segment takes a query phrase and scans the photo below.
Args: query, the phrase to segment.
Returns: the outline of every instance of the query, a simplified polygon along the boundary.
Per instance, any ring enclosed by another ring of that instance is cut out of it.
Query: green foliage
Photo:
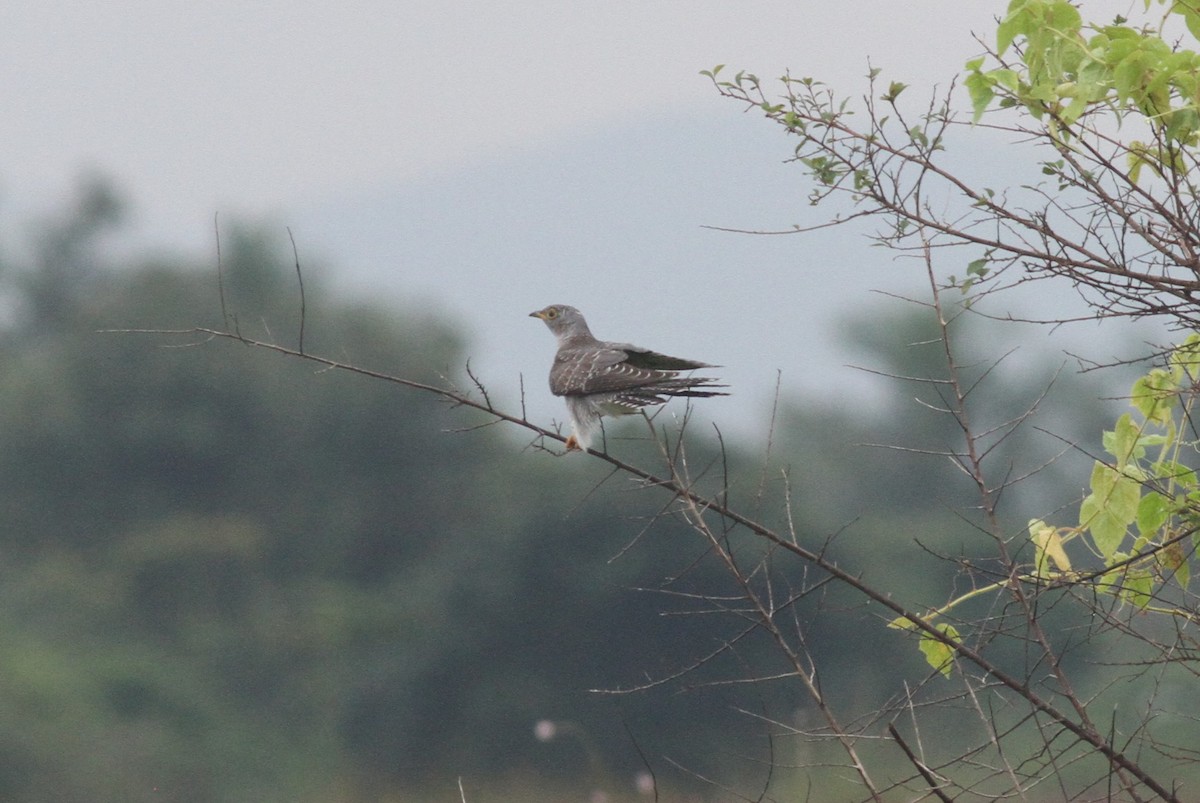
[[[922,633],[919,643],[919,647],[931,667],[946,677],[950,677],[954,666],[953,660],[955,656],[955,652],[948,642],[957,642],[960,638],[958,631],[954,626],[946,623],[940,623],[935,625],[945,640],[936,638],[926,633]]]
[[[820,82],[783,76],[782,106],[749,72],[713,82],[719,93],[785,127],[796,138],[795,159],[808,173],[813,204],[843,197],[852,208],[827,224],[873,219],[875,243],[923,261],[931,285],[944,373],[906,370],[885,372],[939,391],[920,401],[958,421],[961,432],[941,443],[911,434],[894,442],[917,453],[936,452],[955,462],[976,485],[975,506],[963,518],[992,540],[982,554],[966,546],[940,555],[960,565],[949,601],[930,609],[927,602],[900,606],[865,593],[889,609],[890,626],[917,645],[927,667],[973,691],[994,688],[1028,708],[1027,720],[1049,718],[1081,739],[1078,753],[1047,736],[1025,759],[997,758],[1014,785],[995,795],[1017,794],[1050,777],[1066,791],[1076,761],[1096,765],[1086,787],[1141,796],[1140,783],[1164,799],[1177,799],[1174,765],[1160,778],[1159,760],[1172,761],[1165,734],[1184,750],[1196,740],[1182,716],[1167,734],[1161,722],[1177,715],[1172,706],[1144,705],[1136,721],[1108,723],[1096,701],[1127,681],[1158,685],[1170,675],[1190,690],[1188,623],[1194,622],[1194,592],[1188,588],[1197,541],[1196,437],[1192,414],[1198,346],[1194,336],[1174,350],[1164,366],[1141,377],[1130,391],[1131,411],[1071,442],[1088,445],[1063,454],[1072,463],[1087,455],[1070,485],[1089,477],[1076,520],[1058,521],[1073,504],[1057,497],[1033,508],[1035,517],[1013,515],[1012,496],[1034,486],[1052,495],[1044,463],[1026,473],[996,457],[999,447],[1037,412],[1044,433],[1047,408],[1039,399],[1015,417],[992,417],[954,325],[963,309],[1032,279],[1071,283],[1097,317],[1166,320],[1178,330],[1196,331],[1196,158],[1200,140],[1200,56],[1192,48],[1200,22],[1197,4],[1170,2],[1158,25],[1137,26],[1120,17],[1105,26],[1086,22],[1081,5],[1063,0],[1012,0],[985,54],[966,63],[966,84],[977,125],[987,116],[987,132],[1042,149],[1040,179],[1002,178],[978,189],[976,173],[935,154],[958,124],[950,93],[914,107],[895,81],[882,90],[872,69],[869,90],[852,109]],[[997,746],[1013,734],[990,707],[979,715],[985,736]],[[979,754],[957,751],[939,765],[969,776]],[[1081,656],[1103,641],[1121,656],[1118,661]],[[957,782],[940,769],[935,780],[918,765],[924,779],[948,791]],[[942,275],[954,259],[949,283],[966,297],[952,307]],[[970,779],[957,786],[967,794],[988,794]],[[1170,31],[1182,21],[1191,33],[1178,41]],[[1072,317],[1062,309],[1046,317],[1064,322]],[[925,491],[938,483],[923,476]]]
[[[995,103],[1002,107],[1022,107],[1065,140],[1071,139],[1070,127],[1094,109],[1110,110],[1121,116],[1135,113],[1158,133],[1167,147],[1142,147],[1131,165],[1135,177],[1142,164],[1156,166],[1174,157],[1171,145],[1195,145],[1200,127],[1200,53],[1168,45],[1160,29],[1136,28],[1119,19],[1108,25],[1086,25],[1078,9],[1066,0],[1013,0],[997,29],[992,67],[985,56],[968,61],[966,82],[977,122]],[[1183,17],[1193,38],[1200,29],[1200,14],[1192,4],[1170,2],[1170,11]],[[1007,57],[1015,50],[1015,63]]]
[[[1136,518],[1141,494],[1141,486],[1135,470],[1127,461],[1118,460],[1115,464],[1095,461],[1090,483],[1091,492],[1080,505],[1079,526],[1090,533],[1095,547],[1100,555],[1110,562],[1125,539],[1126,529]]]
[[[1038,578],[1047,579],[1058,573],[1071,571],[1071,562],[1064,548],[1064,540],[1061,533],[1040,519],[1030,520],[1028,527],[1029,535],[1035,549],[1034,571]]]
[[[993,257],[994,249],[987,249],[983,257],[971,261],[966,265],[965,277],[961,279],[952,274],[948,277],[947,286],[958,288],[965,295],[969,294],[972,288],[978,283],[986,279],[991,270],[989,266]]]
[[[1172,582],[1187,590],[1191,572],[1190,562],[1200,541],[1200,479],[1194,469],[1182,462],[1184,455],[1194,454],[1200,441],[1190,423],[1200,371],[1200,334],[1192,334],[1170,353],[1166,368],[1154,368],[1133,383],[1129,400],[1136,413],[1122,414],[1102,438],[1106,458],[1093,461],[1088,494],[1081,500],[1078,526],[1056,527],[1039,518],[1029,521],[1027,531],[1034,563],[1019,579],[1036,586],[1089,582],[1100,592],[1145,612],[1175,616],[1183,613],[1167,603],[1166,585]],[[974,589],[928,615],[928,621],[935,621],[968,600],[1004,590],[1005,581]],[[935,650],[936,638],[922,631],[920,647],[930,665],[945,672],[945,644]],[[893,621],[891,627],[912,631],[914,624],[904,619]],[[1086,547],[1074,560],[1067,548],[1073,543]],[[1101,559],[1100,567],[1085,569],[1089,556]],[[936,625],[949,637],[942,623]]]
[[[1196,472],[1181,461],[1183,455],[1193,452],[1196,445],[1189,423],[1200,355],[1200,335],[1193,334],[1172,352],[1166,368],[1155,368],[1134,383],[1129,398],[1139,418],[1127,413],[1119,418],[1113,430],[1104,433],[1104,447],[1111,459],[1094,463],[1090,492],[1081,505],[1079,530],[1090,536],[1093,547],[1106,564],[1127,566],[1126,583],[1136,581],[1139,588],[1153,577],[1145,568],[1162,563],[1169,547],[1176,545],[1200,495]],[[1186,570],[1181,562],[1171,567],[1176,578],[1186,587]],[[1136,536],[1129,529],[1136,524]],[[1138,600],[1146,596],[1138,591]]]

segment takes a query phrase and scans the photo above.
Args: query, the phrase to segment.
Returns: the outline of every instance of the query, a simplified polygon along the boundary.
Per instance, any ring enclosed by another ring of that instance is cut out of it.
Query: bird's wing
[[[626,353],[626,362],[636,367],[654,370],[676,372],[705,368],[720,367],[705,363],[671,356],[627,344],[605,344],[612,347],[619,348]]]
[[[598,343],[593,345],[562,348],[557,354],[550,375],[551,391],[557,395],[580,395],[615,392],[645,386],[674,375],[676,371],[700,367],[704,364],[670,357],[623,344]]]

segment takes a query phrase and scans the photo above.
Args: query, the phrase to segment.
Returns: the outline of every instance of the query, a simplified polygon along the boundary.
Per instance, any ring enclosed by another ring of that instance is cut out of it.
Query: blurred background
[[[464,380],[467,361],[498,404],[548,426],[564,413],[544,385],[554,341],[527,312],[558,301],[582,307],[597,334],[719,364],[735,395],[698,405],[690,436],[698,464],[717,457],[712,422],[725,436],[734,505],[782,523],[782,470],[791,478],[793,517],[814,544],[833,536],[838,558],[909,599],[937,603],[949,594],[956,566],[937,557],[981,550],[980,536],[954,513],[972,500],[953,466],[862,445],[894,442],[940,449],[957,439],[954,423],[913,402],[914,387],[848,366],[912,376],[942,373],[928,313],[895,295],[923,296],[923,273],[849,230],[753,237],[704,227],[776,231],[823,222],[782,133],[720,98],[699,71],[723,63],[773,78],[788,69],[861,95],[869,63],[925,93],[948,85],[1003,5],[930,1],[897,14],[894,3],[609,4],[591,9],[541,4],[215,3],[193,6],[142,2],[29,4],[3,12],[0,137],[0,573],[0,798],[15,800],[612,800],[659,799],[724,800],[730,795],[702,778],[758,790],[769,759],[788,766],[819,760],[803,743],[768,744],[759,712],[798,724],[814,715],[794,689],[705,685],[771,662],[767,645],[746,645],[742,666],[713,663],[680,681],[629,694],[605,694],[678,673],[736,633],[738,622],[683,614],[679,593],[721,593],[725,580],[693,533],[668,518],[646,525],[667,501],[581,456],[553,458],[515,428],[468,429],[482,420],[425,395],[222,343],[98,333],[98,329],[220,326],[214,217],[218,215],[227,303],[244,334],[294,344],[299,316],[289,228],[305,269],[307,350],[419,381]],[[1012,418],[1053,383],[1040,425],[1069,441],[1097,444],[1126,379],[1075,373],[1067,351],[1103,360],[1137,355],[1158,332],[1024,327],[963,320],[964,363],[1018,349],[998,370],[980,411],[985,421]],[[913,646],[852,599],[823,598],[800,608],[813,650],[832,668],[831,696],[864,711],[928,671]],[[1013,528],[1078,496],[1089,462],[1070,453],[1010,502]],[[1000,457],[1020,472],[1063,450],[1062,441],[1027,430]],[[969,168],[1014,181],[1010,152],[964,141]],[[846,790],[809,790],[804,772],[778,770],[772,794],[842,800]],[[616,430],[615,451],[654,464],[637,422]],[[1017,308],[1074,309],[1069,287],[1055,297],[1005,299]]]

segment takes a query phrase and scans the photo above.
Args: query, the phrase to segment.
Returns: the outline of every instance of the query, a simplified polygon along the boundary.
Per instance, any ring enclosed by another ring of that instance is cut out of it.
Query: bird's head
[[[591,335],[585,320],[579,310],[569,305],[555,304],[531,313],[530,316],[541,319],[555,335],[561,340],[580,335]]]

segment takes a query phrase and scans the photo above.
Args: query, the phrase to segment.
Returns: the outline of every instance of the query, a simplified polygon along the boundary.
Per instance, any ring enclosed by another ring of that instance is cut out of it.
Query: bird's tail
[[[654,392],[673,397],[686,397],[699,398],[731,395],[727,392],[719,389],[728,387],[728,385],[719,383],[714,379],[705,377],[678,377],[656,382],[653,388]]]

